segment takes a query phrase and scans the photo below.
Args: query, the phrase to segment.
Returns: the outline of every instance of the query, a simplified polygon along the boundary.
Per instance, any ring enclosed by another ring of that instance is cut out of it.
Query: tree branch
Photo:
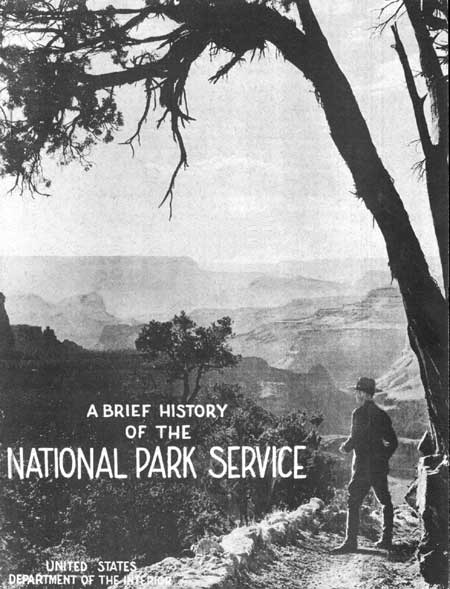
[[[140,146],[140,135],[142,127],[147,120],[148,112],[149,114],[153,93],[156,89],[160,87],[160,84],[152,85],[152,79],[147,79],[145,83],[145,87],[146,99],[145,103],[144,110],[138,122],[136,130],[124,143],[130,146],[134,157],[134,148],[133,144],[136,138]]]
[[[200,365],[198,368],[195,381],[194,388],[191,395],[190,396],[188,402],[192,402],[197,396],[199,392],[200,388],[201,377],[202,377],[204,370],[204,365]]]
[[[95,90],[99,90],[112,87],[135,83],[148,78],[162,78],[167,72],[163,59],[143,65],[137,65],[132,68],[121,71],[111,72],[107,72],[103,74],[90,74],[84,73],[81,77],[80,81],[88,85]]]
[[[419,49],[421,67],[428,89],[431,105],[432,123],[433,121],[432,140],[433,144],[443,146],[448,151],[448,95],[447,84],[441,68],[440,62],[433,45],[433,40],[427,28],[425,21],[421,12],[419,0],[404,0],[404,4],[409,18],[415,34]]]
[[[161,7],[161,3],[156,0],[148,2],[146,7],[140,10],[140,12],[133,17],[123,25],[120,29],[122,31],[127,31],[132,29],[143,22],[150,14],[157,14],[162,12]]]
[[[320,36],[324,39],[324,36],[314,13],[310,4],[309,0],[296,0],[296,4],[303,28],[306,35],[316,35]]]
[[[394,48],[398,54],[400,62],[402,66],[407,87],[408,92],[411,100],[415,116],[416,123],[425,157],[429,157],[431,154],[430,150],[432,146],[423,106],[424,100],[419,96],[407,55],[399,34],[397,24],[395,24],[390,27],[394,35],[395,43]]]
[[[445,292],[448,299],[449,260],[448,255],[449,242],[448,219],[449,210],[448,187],[448,88],[434,44],[434,40],[430,34],[419,0],[404,0],[404,4],[416,38],[419,49],[421,68],[427,87],[431,113],[430,146],[423,144],[426,159],[425,166],[428,195],[435,233],[439,250]]]
[[[389,2],[379,10],[379,23],[373,28],[382,33],[385,29],[392,21],[396,21],[401,16],[404,14],[404,6],[402,0],[393,0]],[[392,6],[398,4],[397,8],[395,9],[393,13],[386,17],[384,17],[384,13]]]
[[[245,60],[242,53],[237,55],[236,55],[228,62],[219,69],[214,75],[209,78],[209,81],[215,84],[223,77],[227,75],[230,70],[237,64]]]

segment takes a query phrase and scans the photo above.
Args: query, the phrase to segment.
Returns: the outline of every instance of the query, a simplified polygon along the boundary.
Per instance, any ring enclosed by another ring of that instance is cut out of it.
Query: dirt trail
[[[389,554],[385,551],[377,550],[367,541],[360,542],[360,548],[357,553],[333,556],[329,553],[330,549],[339,544],[343,540],[339,536],[322,533],[317,534],[301,533],[295,545],[274,548],[274,550],[261,555],[252,571],[241,582],[240,589],[420,589],[427,588],[420,577],[413,547],[406,544],[399,545]]]

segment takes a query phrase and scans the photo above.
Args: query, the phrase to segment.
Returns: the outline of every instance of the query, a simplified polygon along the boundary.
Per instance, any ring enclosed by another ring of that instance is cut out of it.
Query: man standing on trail
[[[374,379],[363,377],[358,380],[355,390],[356,399],[359,407],[353,411],[350,437],[340,447],[340,452],[347,453],[353,450],[354,454],[352,468],[352,477],[348,487],[348,505],[346,535],[344,542],[331,552],[335,554],[342,554],[356,551],[359,522],[359,509],[366,495],[372,487],[378,500],[383,506],[383,531],[381,539],[375,544],[378,548],[390,550],[392,546],[393,520],[393,507],[388,487],[387,475],[389,468],[388,461],[397,448],[398,442],[389,415],[374,403],[373,396],[377,392]]]

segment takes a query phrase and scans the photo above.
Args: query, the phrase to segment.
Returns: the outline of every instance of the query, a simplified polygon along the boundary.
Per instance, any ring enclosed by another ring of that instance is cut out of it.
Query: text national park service
[[[127,479],[131,473],[124,472],[117,448],[86,449],[66,447],[61,449],[48,447],[26,449],[21,446],[17,449],[7,448],[7,475],[9,479],[16,477],[26,479],[35,476],[39,478],[83,478],[96,479],[103,477],[114,479]],[[280,447],[272,446],[264,448],[249,446],[229,446],[225,448],[218,446],[211,447],[209,452],[210,460],[209,476],[216,478],[263,478],[267,476],[299,479],[306,478],[301,460],[301,454],[305,449],[304,445]],[[197,478],[194,458],[197,447],[157,446],[151,451],[144,447],[136,447],[135,452],[135,462],[133,475],[137,478],[150,478],[157,476],[164,478]]]

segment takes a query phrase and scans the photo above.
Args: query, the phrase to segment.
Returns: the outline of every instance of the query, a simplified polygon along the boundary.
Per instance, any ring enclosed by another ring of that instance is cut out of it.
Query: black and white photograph
[[[0,0],[0,589],[36,589],[444,589],[448,587],[448,188],[448,0]]]

